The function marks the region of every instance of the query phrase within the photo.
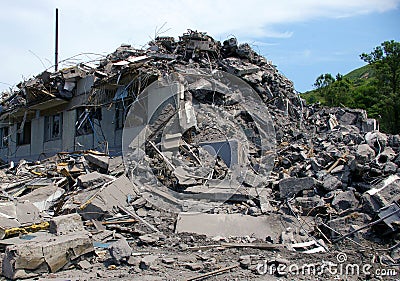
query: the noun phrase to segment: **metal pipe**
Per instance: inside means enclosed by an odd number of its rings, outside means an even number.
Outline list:
[[[56,8],[56,14],[55,31],[55,70],[57,73],[58,69],[58,8]]]

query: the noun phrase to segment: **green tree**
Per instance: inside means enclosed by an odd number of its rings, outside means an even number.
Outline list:
[[[348,106],[351,102],[350,92],[351,82],[339,73],[336,76],[336,80],[331,74],[328,73],[318,76],[314,84],[318,93],[323,99],[323,104],[329,106],[336,106],[334,107],[343,106]]]
[[[335,78],[329,73],[325,73],[327,74],[322,74],[319,76],[317,78],[314,84],[314,87],[318,88],[316,89],[321,89],[326,87],[333,83],[335,80]]]
[[[382,107],[382,118],[381,123],[386,129],[390,133],[396,134],[400,132],[400,63],[400,43],[393,40],[384,42],[379,46],[375,47],[373,51],[369,54],[365,53],[361,54],[360,58],[371,65],[374,68],[378,82],[378,94],[382,95],[382,99],[379,101],[385,101],[386,107],[384,110]]]
[[[343,106],[350,106],[351,102],[351,93],[350,95],[351,82],[342,75],[338,73],[336,76],[336,81],[334,82],[330,85],[331,101],[330,106],[336,106],[334,107]]]

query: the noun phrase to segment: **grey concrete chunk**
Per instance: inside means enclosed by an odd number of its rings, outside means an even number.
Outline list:
[[[203,269],[203,265],[201,263],[195,262],[197,263],[189,263],[185,264],[185,267],[193,271],[198,271],[202,269]]]
[[[59,270],[72,260],[78,257],[91,252],[94,250],[91,238],[89,232],[76,232],[76,233],[60,236],[48,236],[40,237],[18,244],[7,247],[2,264],[3,274],[6,277],[13,280],[19,278],[22,276],[39,274],[48,271],[55,272]]]
[[[375,156],[375,151],[367,144],[360,144],[362,145],[358,145],[357,150],[355,155],[357,163],[364,164],[371,161]]]
[[[112,243],[108,248],[111,256],[118,265],[121,261],[125,261],[130,257],[132,253],[132,249],[125,238],[122,238],[117,241]]]
[[[303,190],[309,189],[313,188],[313,187],[315,183],[315,179],[311,177],[300,178],[292,177],[290,178],[284,179],[279,182],[279,186],[280,196],[282,198],[286,198],[294,195]]]
[[[86,154],[85,157],[86,160],[92,164],[100,168],[104,171],[108,171],[109,163],[109,158],[110,157],[106,156],[91,154]]]
[[[129,195],[135,194],[137,192],[132,182],[124,175],[117,179],[112,183],[108,185],[103,187],[93,195],[89,202],[83,210],[79,212],[84,219],[98,219],[107,214],[111,215],[115,214],[118,209],[118,205],[124,207],[128,205],[127,201]]]
[[[355,196],[353,191],[344,191],[346,192],[341,192],[335,196],[335,197],[332,202],[332,206],[338,211],[342,211],[357,207],[359,203]]]
[[[155,234],[144,234],[146,235],[139,236],[139,240],[143,243],[148,244],[153,244],[159,240],[159,236]]]
[[[157,264],[158,256],[156,255],[147,255],[143,257],[139,265],[140,268],[144,270],[150,269],[151,267],[156,265]]]
[[[333,191],[341,187],[342,185],[342,184],[341,180],[337,177],[329,174],[325,176],[323,180],[323,187],[325,191]]]
[[[282,224],[280,226],[278,217],[274,215],[262,216],[256,216],[258,217],[238,214],[215,214],[193,213],[181,213],[178,215],[175,232],[178,233],[193,233],[207,235],[208,237],[223,236],[228,237],[230,236],[243,237],[252,235],[257,238],[264,239],[269,236],[273,239],[277,239],[281,233],[282,229]]]
[[[389,161],[390,162],[385,163],[383,170],[384,173],[387,174],[395,174],[397,170],[398,166],[394,163]]]
[[[77,179],[79,185],[85,188],[92,187],[96,185],[100,185],[110,181],[112,180],[112,177],[105,175],[99,173],[95,171],[90,173],[79,176]]]
[[[40,187],[35,189],[31,192],[25,195],[20,197],[20,200],[27,200],[37,207],[39,211],[45,211],[47,210],[56,203],[59,198],[65,193],[64,189],[58,187],[53,185],[46,185],[48,186]]]
[[[306,214],[312,209],[318,206],[323,206],[325,202],[318,196],[315,196],[311,197],[298,197],[295,199],[296,204],[302,208],[304,214]]]
[[[49,232],[58,235],[63,235],[68,233],[72,233],[80,231],[84,231],[84,228],[80,214],[74,213],[73,214],[63,215],[56,217],[52,218],[50,222]]]

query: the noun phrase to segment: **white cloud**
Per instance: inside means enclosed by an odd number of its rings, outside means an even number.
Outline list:
[[[157,0],[138,1],[126,0],[115,1],[101,0],[61,0],[57,1],[43,0],[41,1],[7,1],[7,4],[3,3],[0,13],[0,31],[3,38],[0,47],[0,60],[2,64],[0,71],[0,82],[13,84],[22,76],[40,72],[43,68],[39,60],[27,50],[31,50],[43,60],[53,61],[54,27],[54,10],[57,4],[60,16],[60,58],[65,58],[81,52],[112,52],[120,43],[128,43],[140,47],[154,37],[156,27],[160,27],[166,22],[165,28],[169,29],[168,34],[176,37],[180,35],[188,28],[204,31],[219,40],[223,40],[233,33],[241,41],[259,41],[263,38],[288,38],[293,35],[292,31],[281,27],[281,23],[287,25],[299,22],[304,22],[317,18],[334,18],[387,11],[396,8],[399,4],[400,0],[282,0],[278,1],[266,0],[171,0],[167,1]],[[0,83],[0,90],[7,87]]]

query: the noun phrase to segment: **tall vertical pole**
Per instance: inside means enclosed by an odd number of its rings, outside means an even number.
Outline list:
[[[55,31],[55,70],[57,73],[58,69],[58,8],[56,8],[56,14]]]

